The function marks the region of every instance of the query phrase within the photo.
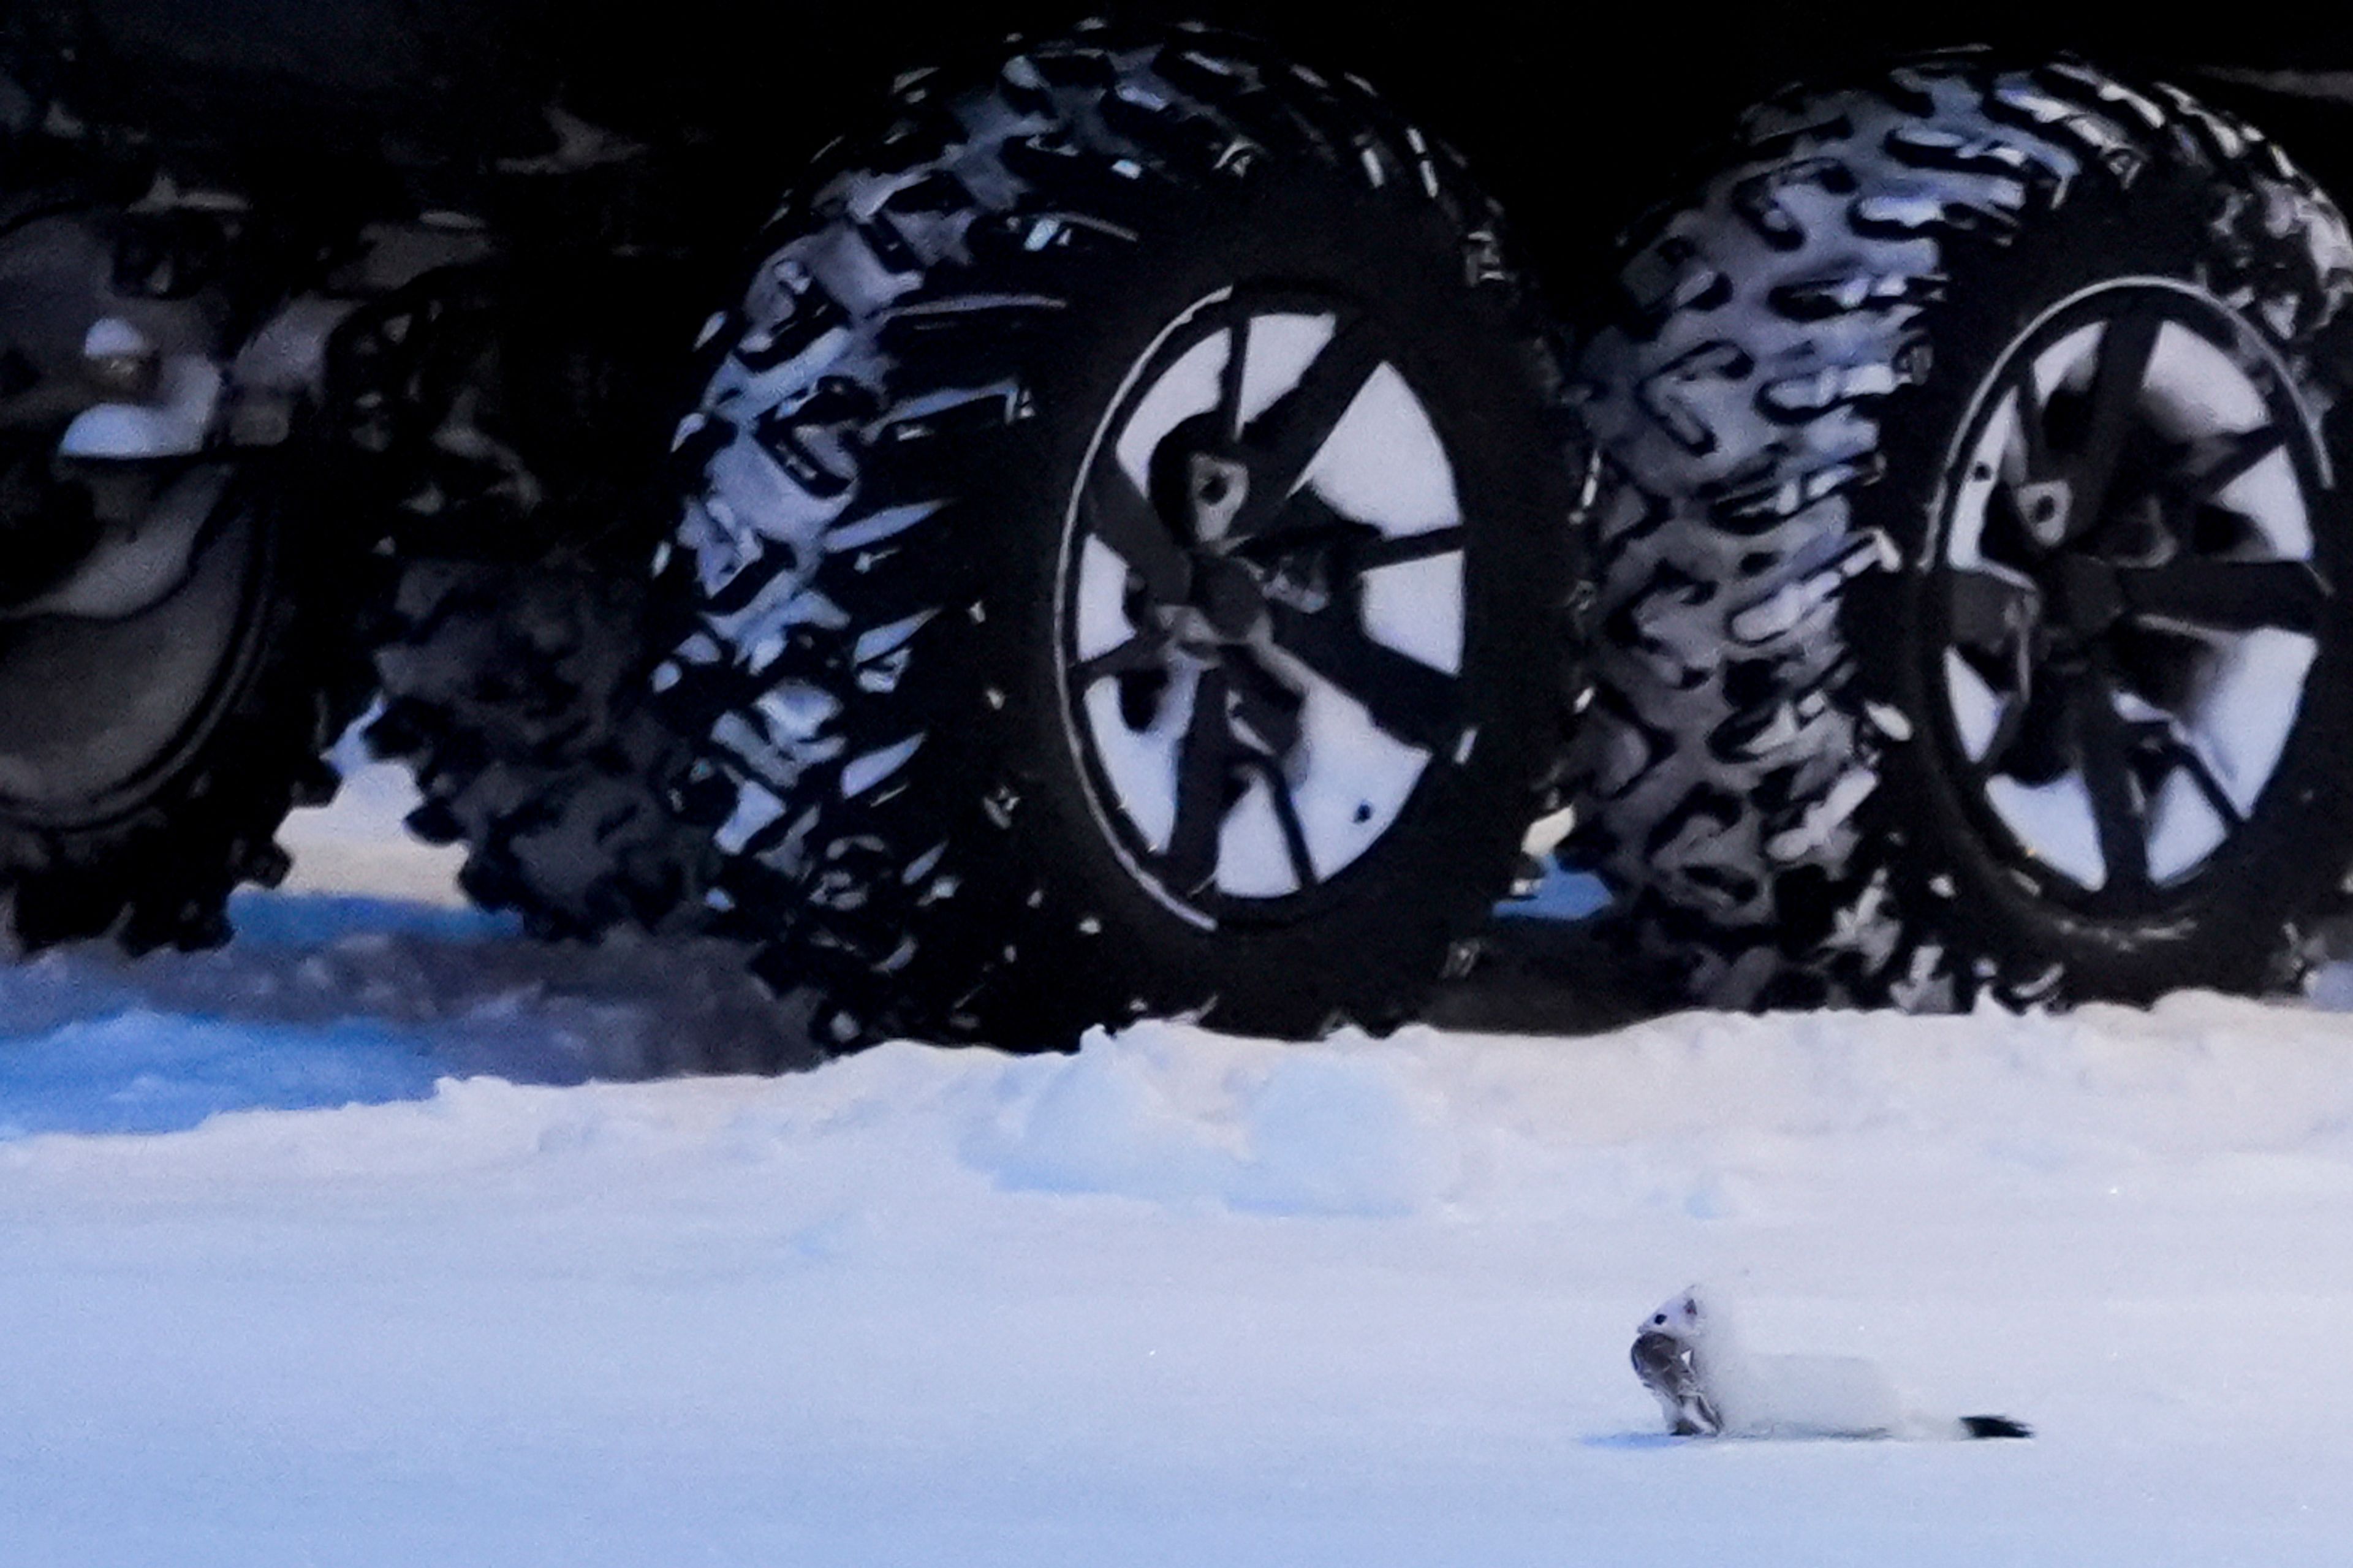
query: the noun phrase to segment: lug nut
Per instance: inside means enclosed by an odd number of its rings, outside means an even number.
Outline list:
[[[153,396],[160,372],[160,357],[153,344],[134,325],[119,317],[109,316],[93,322],[86,333],[82,353],[85,369],[90,379],[111,395],[142,400]]]

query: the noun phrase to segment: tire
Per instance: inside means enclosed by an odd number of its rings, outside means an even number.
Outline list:
[[[467,847],[459,882],[476,904],[517,913],[531,934],[548,939],[592,939],[619,925],[671,934],[700,927],[711,859],[709,826],[681,820],[670,803],[689,754],[648,709],[648,673],[656,647],[644,560],[667,524],[666,500],[637,477],[659,471],[661,432],[685,399],[612,371],[610,298],[577,304],[578,279],[533,273],[523,279],[427,278],[364,310],[336,335],[328,389],[363,505],[380,509],[400,560],[374,654],[384,707],[366,732],[374,753],[408,764],[423,798],[407,825],[426,841]],[[666,313],[639,308],[650,330]]]
[[[365,597],[366,564],[311,521],[311,481],[296,454],[206,452],[132,461],[58,455],[78,416],[104,399],[84,358],[85,331],[104,320],[188,363],[225,360],[216,298],[187,275],[151,289],[127,261],[144,237],[121,213],[61,201],[19,200],[0,225],[0,364],[11,391],[0,439],[0,888],[8,890],[8,929],[23,949],[110,933],[131,951],[214,946],[228,937],[225,903],[240,882],[276,883],[290,864],[273,837],[290,806],[325,802],[336,782],[322,755],[365,700],[367,671],[353,627]]]
[[[896,1036],[1063,1047],[1091,1024],[1182,1013],[1227,1029],[1292,1037],[1402,1021],[1504,889],[1557,745],[1564,590],[1573,497],[1555,364],[1529,291],[1504,258],[1497,217],[1454,163],[1356,85],[1330,82],[1222,36],[1098,33],[1025,49],[969,89],[923,77],[902,86],[892,130],[825,165],[784,215],[744,300],[712,327],[724,358],[681,443],[700,475],[678,539],[700,587],[699,625],[656,679],[724,805],[723,894],[765,946],[762,973],[805,1001],[829,1047]],[[1299,480],[1309,454],[1365,441],[1349,395],[1376,384],[1407,457],[1376,507]],[[1247,313],[1241,387],[1199,382]]]
[[[406,823],[426,842],[467,846],[459,883],[475,904],[518,913],[529,933],[543,939],[592,939],[620,925],[665,933],[697,930],[707,912],[699,900],[710,878],[710,828],[683,820],[670,804],[689,755],[646,706],[648,591],[628,563],[576,549],[522,563],[427,557],[403,563],[385,636],[374,655],[385,707],[366,731],[374,753],[408,763],[424,800]]]
[[[1589,337],[1578,376],[1614,487],[1599,521],[1598,700],[1579,743],[1589,857],[1621,891],[1634,940],[1677,961],[1691,996],[1720,1005],[2143,1001],[2183,984],[2258,992],[2291,979],[2309,922],[2333,906],[2353,845],[2341,761],[2353,732],[2353,653],[2339,585],[2353,584],[2353,518],[2329,452],[2340,445],[2353,242],[2337,210],[2271,142],[2167,87],[2136,89],[2073,62],[2026,69],[1949,58],[1903,68],[1866,89],[1790,91],[1750,113],[1724,166],[1630,247],[1617,318]]]

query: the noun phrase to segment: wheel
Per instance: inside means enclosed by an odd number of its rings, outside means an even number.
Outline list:
[[[364,699],[364,668],[353,637],[360,564],[331,560],[332,543],[294,518],[304,482],[293,458],[185,447],[125,458],[109,450],[129,423],[168,420],[217,381],[217,299],[189,282],[149,290],[124,259],[141,237],[120,214],[27,201],[0,231],[0,888],[10,889],[10,928],[25,948],[111,932],[132,950],[211,945],[226,939],[225,900],[239,881],[275,882],[289,863],[272,837],[290,805],[326,800],[335,783],[322,756]],[[152,422],[132,435],[168,448]]]
[[[1183,1012],[1234,1030],[1295,1036],[1402,1020],[1504,888],[1558,737],[1560,622],[1573,489],[1548,343],[1488,207],[1451,159],[1369,96],[1206,33],[1121,38],[1106,31],[1027,49],[968,90],[923,78],[902,89],[894,129],[831,165],[787,215],[742,305],[712,326],[725,357],[681,439],[702,475],[679,536],[700,587],[699,625],[657,679],[727,807],[721,891],[769,945],[763,973],[810,998],[833,1045],[898,1034],[1024,1046],[1065,1044],[1089,1023]]]
[[[619,925],[668,933],[693,929],[704,912],[698,899],[708,875],[709,831],[673,812],[665,790],[687,759],[673,736],[645,710],[647,591],[630,562],[595,548],[567,548],[525,562],[417,556],[403,561],[385,637],[374,654],[385,706],[366,731],[373,753],[408,763],[424,799],[406,823],[426,842],[467,846],[458,881],[475,904],[515,912],[534,937],[591,939]]]
[[[670,325],[663,310],[617,311],[593,260],[577,275],[429,276],[356,313],[333,342],[326,401],[343,426],[343,465],[357,505],[378,508],[400,561],[374,655],[384,706],[367,731],[375,754],[408,763],[424,800],[407,822],[427,841],[467,846],[459,883],[477,904],[518,912],[529,931],[544,938],[592,938],[619,924],[673,933],[698,925],[710,857],[710,830],[672,812],[668,795],[687,753],[647,709],[647,675],[655,645],[643,560],[667,523],[668,498],[638,477],[659,471],[662,433],[686,398],[614,366],[675,360],[675,341],[664,339],[659,355],[615,352],[615,334]]]
[[[1753,112],[1724,168],[1644,237],[1623,271],[1623,310],[1583,351],[1591,425],[1620,485],[1600,521],[1599,699],[1582,743],[1593,856],[1627,896],[1639,940],[1679,955],[1694,995],[1720,1003],[2146,999],[2179,985],[2258,991],[2289,977],[2304,926],[2333,904],[2353,846],[2343,778],[2353,686],[2342,585],[2353,582],[2346,489],[2332,452],[2347,377],[2344,313],[2353,248],[2339,212],[2269,142],[2167,88],[2137,90],[2071,62],[2028,70],[1949,58],[1903,68],[1872,89],[1791,93]]]

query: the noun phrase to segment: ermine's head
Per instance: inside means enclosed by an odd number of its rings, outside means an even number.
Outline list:
[[[1693,1285],[1661,1305],[1644,1322],[1640,1332],[1665,1334],[1695,1345],[1704,1339],[1713,1320],[1701,1286]]]
[[[1640,1327],[1631,1350],[1631,1362],[1640,1378],[1660,1402],[1672,1433],[1677,1436],[1715,1435],[1722,1430],[1722,1420],[1706,1394],[1703,1361],[1713,1321],[1696,1285],[1661,1305]]]

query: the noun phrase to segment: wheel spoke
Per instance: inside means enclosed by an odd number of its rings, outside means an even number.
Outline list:
[[[2234,830],[2245,822],[2245,816],[2213,770],[2200,748],[2177,730],[2171,721],[2162,721],[2154,727],[2158,744],[2168,760],[2185,771],[2210,805],[2230,828]]]
[[[1075,689],[1082,691],[1101,679],[1127,672],[1163,667],[1168,641],[1164,634],[1155,631],[1137,635],[1071,668],[1071,678]]]
[[[2330,595],[2310,563],[2297,561],[2222,561],[2190,558],[2161,565],[2117,568],[2117,579],[2126,602],[2134,616],[2229,633],[2270,628],[2311,635],[2318,626]]]
[[[1238,547],[1238,552],[1257,563],[1271,563],[1312,550],[1324,551],[1333,574],[1344,579],[1385,567],[1461,552],[1467,531],[1459,524],[1406,535],[1384,536],[1374,526],[1347,518],[1309,489],[1293,493],[1277,510],[1265,528]]]
[[[1346,552],[1359,572],[1367,572],[1389,566],[1430,559],[1463,551],[1466,531],[1460,525],[1429,530],[1422,532],[1388,537]]]
[[[2034,376],[2033,364],[2030,356],[2021,356],[2010,379],[2016,400],[2017,424],[2023,454],[2025,482],[2042,482],[2053,477],[2047,444],[2047,412]]]
[[[1281,766],[1271,757],[1253,753],[1249,763],[1264,781],[1282,834],[1293,876],[1301,891],[1315,887],[1320,879],[1309,848],[1295,799]]]
[[[1293,690],[1261,666],[1256,659],[1238,650],[1230,650],[1224,668],[1232,698],[1236,730],[1275,757],[1288,756],[1298,746],[1302,732],[1300,699]]]
[[[1241,401],[1250,334],[1248,318],[1238,316],[1228,329],[1229,351],[1219,379],[1216,422],[1219,439],[1230,442],[1240,439]]]
[[[1350,541],[1377,536],[1377,529],[1345,517],[1312,490],[1301,489],[1278,502],[1261,527],[1236,547],[1236,552],[1257,563],[1271,563],[1311,550],[1336,555],[1336,546]]]
[[[1255,419],[1244,434],[1245,454],[1252,470],[1250,500],[1235,531],[1247,533],[1265,525],[1288,498],[1382,361],[1381,350],[1369,325],[1361,319],[1344,322],[1304,370],[1298,382]]]
[[[1987,653],[2010,656],[2042,616],[2041,592],[2032,582],[1994,567],[1951,567],[1944,574],[1951,637],[1957,645]]]
[[[2194,502],[2209,501],[2287,443],[2288,432],[2284,425],[2269,424],[2249,431],[2230,433],[2206,441],[2187,468],[2180,485],[2187,499]]]
[[[2106,869],[2107,886],[2144,886],[2148,882],[2146,811],[2131,765],[2131,730],[2116,708],[2110,687],[2104,678],[2087,673],[2070,691],[2077,757],[2092,804],[2101,856]]]
[[[1979,777],[1991,777],[2002,773],[2000,764],[2020,741],[2031,703],[2031,695],[2022,689],[2018,695],[2005,700],[1985,749],[1973,765]]]
[[[1194,707],[1177,755],[1176,810],[1165,862],[1174,890],[1186,897],[1198,892],[1215,878],[1220,832],[1227,809],[1225,795],[1234,742],[1228,718],[1226,677],[1222,669],[1213,667],[1202,670],[1194,692]]]
[[[2162,320],[2152,310],[2143,310],[2109,320],[2102,333],[2090,399],[2090,416],[2076,470],[2070,515],[2070,533],[2078,533],[2096,524],[2107,512],[2109,496],[2125,447],[2137,422],[2137,406]]]
[[[1162,519],[1112,453],[1099,454],[1082,493],[1082,510],[1088,526],[1102,542],[1125,560],[1143,581],[1147,594],[1157,604],[1182,604],[1191,586],[1189,562]]]
[[[1456,681],[1442,672],[1372,639],[1341,605],[1310,614],[1277,601],[1270,606],[1274,641],[1365,708],[1377,727],[1406,743],[1434,753],[1451,747],[1461,730]]]

